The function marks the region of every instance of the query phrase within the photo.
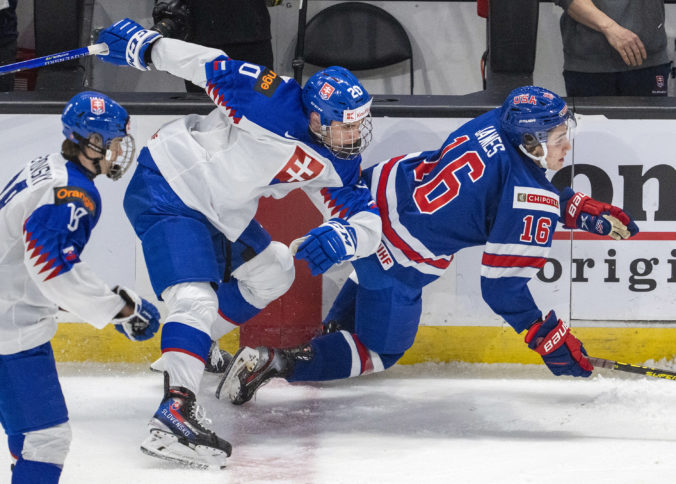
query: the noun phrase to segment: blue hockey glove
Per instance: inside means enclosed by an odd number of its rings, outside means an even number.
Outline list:
[[[573,195],[566,206],[565,223],[566,228],[576,228],[600,235],[609,236],[615,240],[626,239],[634,236],[639,232],[639,228],[630,216],[620,208],[606,203],[600,202],[579,192]]]
[[[311,230],[304,238],[300,239],[300,244],[295,254],[297,259],[303,259],[307,261],[313,276],[323,273],[335,264],[348,259],[355,254],[356,246],[356,236],[355,229],[343,219],[335,218]],[[295,245],[292,241],[292,253]]]
[[[123,334],[129,339],[133,341],[143,341],[149,339],[156,334],[160,326],[160,314],[156,307],[148,301],[140,297],[128,289],[120,286],[115,286],[112,290],[116,293],[124,300],[126,304],[134,307],[134,311],[132,315],[126,317],[116,318],[113,321],[114,326],[117,331]]]
[[[547,366],[554,375],[565,375],[589,377],[594,367],[587,358],[587,354],[582,344],[569,330],[569,325],[557,318],[554,311],[550,311],[544,321],[536,321],[529,329],[526,335],[525,340],[529,347],[540,354]]]
[[[150,70],[145,59],[146,50],[152,44],[163,36],[155,31],[144,29],[142,26],[130,19],[126,18],[100,32],[97,43],[106,43],[110,52],[106,55],[97,55],[98,58],[106,62],[118,65],[129,65],[137,69],[144,71]]]

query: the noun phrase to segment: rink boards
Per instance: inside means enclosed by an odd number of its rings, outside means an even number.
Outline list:
[[[648,359],[673,358],[676,351],[676,300],[673,296],[676,282],[676,206],[672,199],[676,189],[676,157],[670,142],[676,132],[676,120],[610,120],[603,118],[584,118],[580,124],[569,159],[575,166],[574,188],[628,209],[636,219],[642,232],[636,240],[618,242],[599,239],[576,233],[572,241],[568,231],[557,231],[547,266],[530,284],[536,302],[545,311],[554,308],[560,317],[571,320],[575,332],[595,356],[640,362]],[[414,347],[405,355],[403,362],[435,361],[538,362],[537,355],[525,349],[521,337],[491,312],[481,298],[479,286],[480,247],[458,253],[447,275],[425,289],[422,324]],[[129,176],[116,184],[103,179],[98,185],[103,198],[103,216],[83,257],[110,285],[120,283],[133,286],[143,297],[153,298],[137,241],[122,211],[121,200]],[[331,272],[322,279],[312,278],[299,267],[298,289],[272,305],[255,323],[242,327],[245,343],[288,344],[312,334],[348,272],[347,266]],[[62,324],[54,342],[57,357],[63,360],[138,361],[153,359],[158,354],[159,340],[132,345],[112,329],[97,331],[87,324]],[[433,118],[374,118],[374,140],[365,157],[366,165],[407,152],[436,148],[451,131],[467,119]],[[25,161],[58,148],[62,139],[58,115],[0,115],[1,136],[7,157],[0,168],[0,176],[6,180]],[[139,146],[162,124],[176,116],[135,115],[132,130]],[[280,213],[267,214],[273,219],[290,220],[317,217],[315,210],[303,203],[298,206],[280,205]],[[238,344],[237,333],[223,339],[224,346],[233,350]],[[287,242],[295,227],[286,227],[282,240]],[[75,321],[74,316],[63,314],[63,322]],[[571,176],[569,167],[556,176]],[[276,201],[265,208],[275,210]]]

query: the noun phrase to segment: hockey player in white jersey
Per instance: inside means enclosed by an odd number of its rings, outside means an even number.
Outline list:
[[[128,168],[134,156],[134,141],[128,130],[129,116],[123,107],[105,95],[94,92],[83,92],[73,97],[66,106],[62,116],[63,132],[66,137],[60,152],[39,157],[29,162],[0,190],[0,389],[0,421],[8,437],[9,448],[14,461],[12,483],[58,483],[71,438],[67,409],[59,382],[50,341],[57,329],[56,317],[59,307],[70,311],[99,329],[112,322],[116,329],[132,340],[146,340],[159,330],[159,313],[154,306],[128,289],[117,286],[112,290],[79,258],[101,214],[101,200],[93,179],[102,174],[117,181]]]
[[[553,92],[534,86],[525,86],[512,91],[501,106],[470,121],[451,133],[439,149],[398,156],[365,170],[364,177],[378,204],[383,222],[383,243],[375,254],[353,262],[357,281],[348,279],[327,316],[323,335],[298,348],[242,348],[234,357],[217,390],[219,396],[239,405],[251,399],[257,389],[272,377],[284,377],[289,381],[318,381],[352,377],[385,369],[397,362],[414,342],[422,312],[422,288],[442,275],[450,265],[454,254],[465,247],[485,246],[481,264],[481,294],[486,303],[518,333],[525,333],[525,344],[540,355],[553,374],[589,377],[593,368],[583,346],[554,311],[544,311],[535,303],[527,284],[545,264],[557,223],[615,239],[626,239],[637,234],[640,228],[623,209],[593,199],[566,187],[559,192],[545,176],[545,169],[559,171],[571,146],[569,136],[575,120],[566,103]]]
[[[162,359],[168,376],[164,398],[149,427],[150,434],[141,449],[153,456],[209,468],[224,467],[231,445],[203,426],[185,427],[200,384],[211,342],[246,321],[288,290],[294,279],[294,259],[285,245],[274,241],[254,218],[260,197],[280,198],[301,187],[329,221],[310,231],[296,254],[307,262],[313,274],[320,274],[335,264],[374,253],[381,236],[381,222],[367,186],[360,183],[360,154],[370,141],[370,97],[358,80],[345,68],[331,67],[314,75],[303,89],[295,82],[261,66],[231,59],[222,51],[168,38],[126,19],[102,31],[98,40],[107,44],[110,52],[101,60],[146,71],[151,66],[203,86],[217,107],[207,116],[189,115],[162,126],[139,154],[138,165],[125,195],[125,211],[142,243],[150,279],[156,294],[166,302],[169,314],[162,327]]]

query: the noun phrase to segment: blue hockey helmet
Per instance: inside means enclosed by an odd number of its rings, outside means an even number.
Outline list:
[[[330,125],[332,121],[347,122],[355,122],[367,116],[370,111],[371,98],[366,90],[350,71],[342,67],[332,66],[315,73],[306,83],[303,89],[302,97],[304,109],[307,115],[314,111],[320,113],[322,125]]]
[[[574,125],[574,116],[563,99],[556,94],[546,89],[535,86],[524,86],[514,90],[508,95],[501,108],[501,123],[502,129],[506,134],[509,141],[516,147],[523,145],[527,147],[547,142],[547,133],[561,124]]]
[[[67,139],[79,145],[82,149],[86,146],[102,154],[112,164],[106,176],[115,180],[119,179],[129,167],[134,156],[134,140],[130,133],[130,118],[126,110],[118,103],[104,94],[92,91],[86,91],[77,94],[67,103],[62,114],[63,133]],[[93,145],[90,141],[93,134],[98,134],[100,146]],[[103,157],[94,160],[97,172],[101,172],[99,165]]]
[[[370,142],[371,134],[370,110],[372,99],[366,90],[355,76],[347,69],[337,66],[332,66],[315,73],[306,83],[302,91],[302,101],[305,112],[309,119],[312,112],[316,112],[320,115],[321,133],[315,133],[322,138],[322,142],[337,156],[341,158],[350,158],[362,152]],[[338,136],[338,129],[332,129],[330,124],[334,121],[347,125],[358,125],[360,134],[352,140],[341,141]]]

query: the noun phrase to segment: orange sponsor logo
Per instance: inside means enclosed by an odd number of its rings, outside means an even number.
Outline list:
[[[88,194],[81,189],[76,187],[59,187],[54,189],[55,191],[55,198],[57,203],[65,203],[69,201],[80,201],[89,212],[92,213],[97,209],[95,204]]]

